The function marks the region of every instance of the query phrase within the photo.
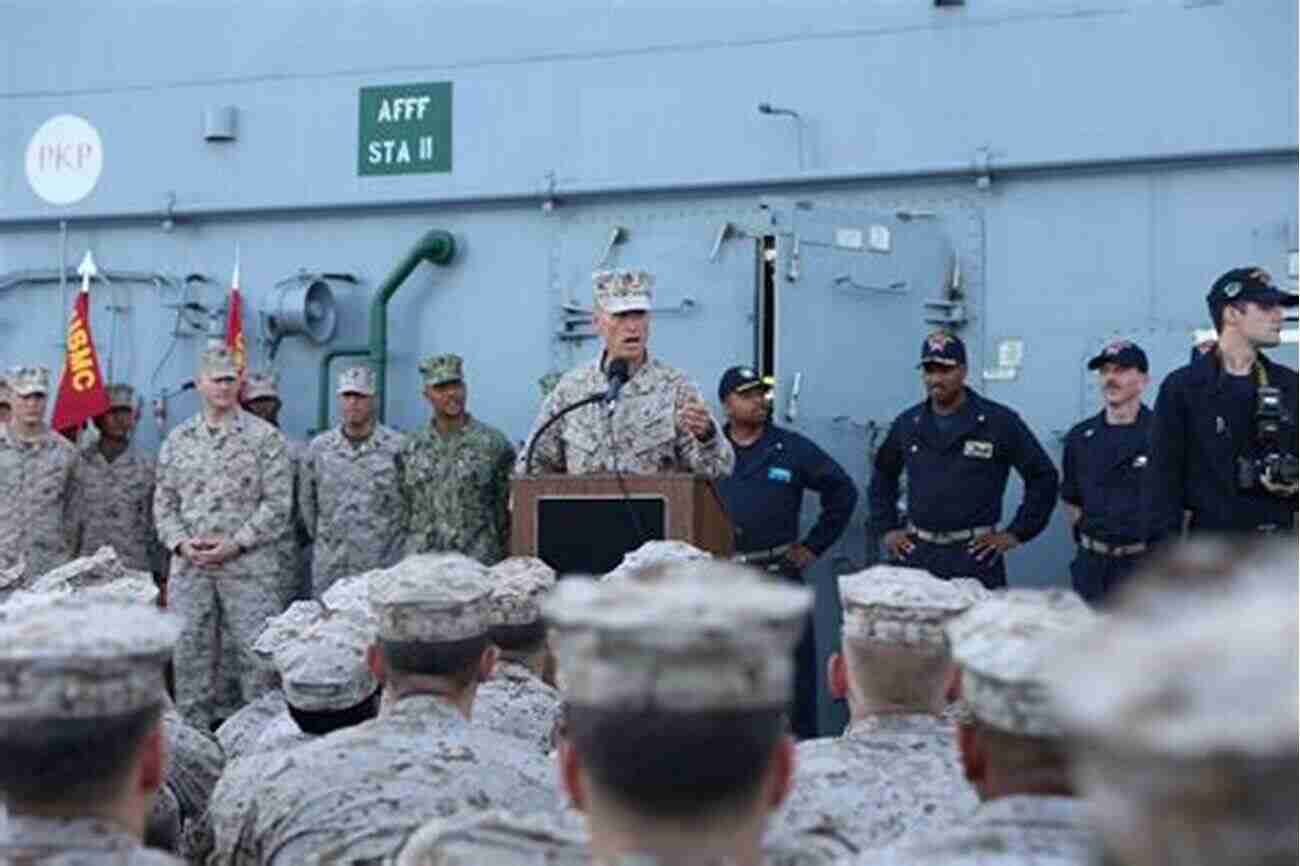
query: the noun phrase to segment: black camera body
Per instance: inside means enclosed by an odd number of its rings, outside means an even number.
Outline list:
[[[1291,486],[1300,483],[1300,459],[1286,448],[1286,431],[1292,422],[1283,408],[1281,390],[1267,385],[1261,385],[1257,390],[1257,400],[1254,417],[1256,442],[1261,455],[1257,457],[1237,457],[1237,483],[1240,490],[1247,491],[1262,487],[1265,480],[1270,484]]]

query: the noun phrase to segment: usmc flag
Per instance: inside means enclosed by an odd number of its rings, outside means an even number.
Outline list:
[[[72,439],[86,421],[109,410],[110,404],[90,329],[89,305],[89,279],[96,271],[93,260],[88,252],[79,270],[83,278],[68,327],[66,339],[66,355],[51,423],[51,427]]]
[[[228,348],[233,356],[238,370],[242,376],[246,366],[247,352],[242,320],[242,297],[240,289],[239,256],[237,251],[236,260],[229,297],[228,312],[225,335]]]

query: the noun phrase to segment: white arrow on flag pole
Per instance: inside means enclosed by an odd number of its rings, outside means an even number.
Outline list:
[[[77,270],[82,279],[80,291],[88,294],[90,286],[90,280],[99,273],[91,252],[88,250],[85,255]]]

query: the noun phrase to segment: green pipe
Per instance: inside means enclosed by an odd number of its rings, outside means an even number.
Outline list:
[[[370,312],[368,345],[334,349],[325,354],[321,361],[318,401],[318,426],[321,431],[329,429],[330,364],[337,357],[368,357],[376,373],[376,416],[379,421],[385,421],[386,368],[388,325],[387,306],[398,289],[422,261],[445,266],[454,259],[456,248],[453,235],[445,230],[434,229],[425,233],[380,285],[371,303]]]

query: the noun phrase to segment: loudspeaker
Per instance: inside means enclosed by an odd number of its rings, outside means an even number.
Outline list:
[[[320,344],[332,339],[337,323],[337,317],[332,289],[327,281],[319,278],[297,280],[275,287],[264,310],[270,337],[277,341],[285,335],[303,334],[314,343]]]

